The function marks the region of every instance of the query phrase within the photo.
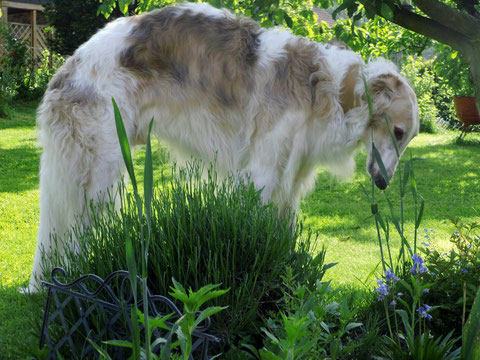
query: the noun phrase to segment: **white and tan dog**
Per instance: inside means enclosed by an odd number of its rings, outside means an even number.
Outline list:
[[[297,209],[301,198],[313,185],[317,167],[321,165],[346,175],[354,171],[354,154],[362,142],[371,150],[371,132],[391,178],[399,162],[383,115],[387,113],[401,152],[418,132],[417,102],[414,92],[392,63],[380,60],[365,64],[357,54],[337,46],[319,44],[278,29],[261,29],[256,22],[204,4],[185,4],[114,21],[96,34],[70,57],[53,78],[38,111],[38,127],[43,150],[40,175],[40,223],[36,254],[29,289],[38,288],[42,248],[48,253],[52,243],[49,235],[54,232],[62,236],[85,210],[85,199],[99,201],[97,196],[116,184],[124,172],[124,168],[113,117],[112,96],[120,106],[131,145],[145,143],[149,119],[155,118],[154,133],[175,154],[189,154],[211,162],[215,158],[219,171],[239,172],[252,180],[258,189],[262,189],[263,201],[276,203],[282,212],[286,208]],[[370,154],[366,167],[382,190],[387,185]],[[374,116],[370,119],[361,75],[364,74],[372,93]]]

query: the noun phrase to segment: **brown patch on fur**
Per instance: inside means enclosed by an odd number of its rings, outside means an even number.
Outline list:
[[[360,65],[356,64],[351,66],[347,71],[342,81],[342,86],[340,96],[340,100],[343,110],[345,114],[350,110],[358,106],[358,100],[355,95],[355,86],[358,80],[359,75]]]
[[[183,9],[171,7],[155,11],[135,18],[137,25],[128,38],[129,45],[120,58],[120,65],[142,76],[148,81],[160,78],[171,80],[179,86],[194,86],[201,92],[211,94],[220,105],[227,106],[239,105],[244,97],[253,89],[253,77],[251,71],[257,60],[258,36],[260,30],[258,24],[250,19],[233,17],[225,13],[225,17],[213,17]]]
[[[75,56],[72,56],[66,60],[66,61],[54,75],[48,86],[48,90],[62,89],[66,86],[72,75],[79,61]]]
[[[81,59],[74,55],[68,59],[60,68],[52,78],[48,86],[48,92],[56,91],[60,94],[60,98],[72,105],[77,104],[91,104],[95,102],[97,98],[94,88],[90,86],[84,86],[83,88],[79,88],[72,80],[73,75],[77,71],[76,68]]]
[[[295,102],[300,106],[312,107],[316,111],[321,111],[326,105],[325,101],[329,102],[326,95],[325,90],[333,84],[330,70],[321,51],[316,44],[308,40],[299,38],[298,40],[285,46],[286,53],[286,57],[276,62],[275,66],[276,70],[276,77],[269,90],[274,100],[276,99],[279,103],[291,102]]]

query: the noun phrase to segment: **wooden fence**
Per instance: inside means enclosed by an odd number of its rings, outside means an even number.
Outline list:
[[[42,52],[47,49],[47,45],[46,38],[47,38],[46,29],[47,26],[39,25],[34,26],[29,24],[14,23],[10,22],[6,24],[9,31],[11,35],[15,38],[23,41],[28,47],[30,53],[32,57],[35,62],[42,58]]]

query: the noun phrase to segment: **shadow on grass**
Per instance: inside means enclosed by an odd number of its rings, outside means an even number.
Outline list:
[[[11,149],[0,149],[0,172],[2,175],[2,179],[0,182],[0,192],[8,192],[15,193],[38,188],[39,179],[38,178],[40,153],[35,147],[18,147]]]
[[[0,117],[0,130],[7,129],[11,129],[28,127],[35,126],[36,109],[38,105],[38,100],[23,102],[17,102],[13,110],[10,118]]]
[[[21,294],[18,287],[4,287],[0,286],[0,350],[1,348],[0,358],[5,360],[16,359],[30,358],[38,354],[38,337],[43,319],[43,309],[45,305],[46,297],[46,293],[42,294],[28,295]]]

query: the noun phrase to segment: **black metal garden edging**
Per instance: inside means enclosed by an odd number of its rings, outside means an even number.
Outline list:
[[[57,359],[57,354],[67,352],[69,357],[63,358],[82,359],[90,358],[95,359],[99,357],[96,351],[87,339],[97,342],[108,340],[131,340],[131,326],[129,312],[133,304],[133,297],[127,271],[116,271],[104,279],[94,274],[85,275],[70,283],[62,283],[56,275],[67,276],[66,270],[59,268],[54,268],[51,273],[52,283],[42,282],[48,291],[40,340],[40,350],[46,345],[50,351],[48,359]],[[163,296],[153,295],[147,290],[150,312],[151,317],[163,316],[174,313],[166,324],[171,328],[176,319],[182,316],[181,312],[171,300]],[[218,338],[204,332],[210,327],[210,319],[208,318],[194,331],[193,348],[191,359],[209,359],[208,348],[210,342],[219,342]],[[122,359],[126,357],[125,349],[118,347],[109,346],[109,351],[113,359]],[[165,330],[157,329],[152,333],[152,338],[166,337]],[[71,316],[66,317],[64,312],[72,312]],[[77,320],[73,323],[68,321],[73,318]],[[138,278],[139,284],[143,280]]]

